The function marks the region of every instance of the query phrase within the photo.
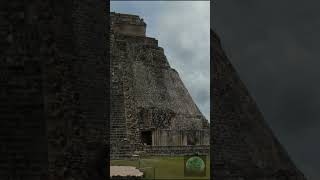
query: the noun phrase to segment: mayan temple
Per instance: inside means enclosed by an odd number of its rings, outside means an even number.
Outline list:
[[[107,179],[108,170],[106,161],[109,150],[111,159],[128,158],[135,154],[160,155],[208,154],[210,145],[211,160],[210,175],[212,180],[305,180],[304,176],[294,164],[265,122],[262,115],[222,49],[220,41],[215,33],[211,31],[211,69],[214,73],[211,77],[211,120],[209,124],[192,99],[176,71],[170,67],[162,48],[158,46],[157,40],[146,36],[146,24],[139,16],[113,13],[109,14],[105,0],[27,1],[0,1],[0,74],[0,104],[1,108],[0,119],[0,180],[94,180]],[[107,55],[110,47],[111,61]],[[106,21],[110,15],[111,24]],[[110,135],[107,125],[110,121]],[[107,144],[110,136],[110,149]],[[110,24],[110,35],[107,30]]]
[[[274,136],[271,130],[267,125],[253,98],[249,95],[248,91],[222,49],[220,41],[217,35],[211,30],[211,62],[213,59],[213,84],[212,88],[213,98],[213,119],[211,125],[211,143],[213,156],[211,156],[211,175],[212,179],[227,180],[233,180],[237,179],[248,180],[305,180],[304,176],[295,166],[284,149]]]
[[[110,159],[124,158],[128,158],[135,154],[164,155],[183,155],[197,152],[200,154],[208,154],[209,150],[209,139],[210,135],[209,124],[192,99],[188,91],[185,87],[178,74],[169,64],[162,48],[158,46],[158,40],[146,36],[146,24],[140,16],[116,13],[110,13],[111,23],[110,47],[111,57],[111,103],[110,143],[111,149]]]

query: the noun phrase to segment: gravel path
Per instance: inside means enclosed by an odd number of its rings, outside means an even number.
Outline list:
[[[143,176],[143,173],[141,171],[134,167],[130,166],[110,166],[110,174],[111,178],[113,176]]]

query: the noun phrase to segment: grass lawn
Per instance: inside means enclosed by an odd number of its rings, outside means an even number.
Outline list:
[[[177,179],[209,179],[210,177],[210,157],[207,157],[206,164],[206,176],[204,177],[184,177],[184,157],[144,157],[140,159],[140,168],[145,168],[144,172],[145,176],[143,176],[147,179],[154,179],[154,169],[155,171],[155,179],[166,179],[170,180]],[[112,160],[110,163],[111,166],[117,165],[120,166],[133,166],[139,168],[139,161],[137,160]],[[153,167],[151,168],[147,168],[145,167]]]

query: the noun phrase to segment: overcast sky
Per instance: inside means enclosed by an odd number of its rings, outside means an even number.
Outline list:
[[[310,180],[320,180],[320,174],[320,52],[320,1],[316,0],[303,1],[293,0],[217,0],[212,11],[212,24],[219,35],[227,55],[233,64],[252,95],[255,99],[266,120],[295,163]]]
[[[159,42],[159,46],[163,47],[167,58],[172,68],[176,69],[185,85],[199,108],[209,121],[210,117],[210,5],[209,1],[158,1],[154,2],[146,1],[111,1],[111,7],[110,11],[114,11],[120,13],[126,13],[138,15],[143,18],[147,25],[147,36],[156,38]]]

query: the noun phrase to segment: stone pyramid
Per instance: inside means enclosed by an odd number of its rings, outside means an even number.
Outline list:
[[[213,77],[211,90],[213,94],[212,116],[213,118],[211,126],[211,146],[213,146],[212,153],[212,168],[211,175],[212,179],[217,179],[221,180],[226,179],[280,179],[301,180],[305,179],[304,175],[299,171],[289,157],[287,153],[278,141],[266,123],[256,104],[243,83],[222,49],[220,41],[215,32],[211,31],[211,59],[213,62]]]
[[[158,46],[158,41],[154,38],[146,36],[146,24],[143,19],[136,15],[117,13],[112,12],[110,15],[111,19],[110,43],[111,61],[111,115],[110,130],[111,158],[125,158],[129,157],[136,151],[143,151],[155,155],[179,155],[191,153],[195,151],[205,153],[209,151],[209,124],[193,100],[179,76],[178,72],[171,67],[165,55],[163,48]]]

